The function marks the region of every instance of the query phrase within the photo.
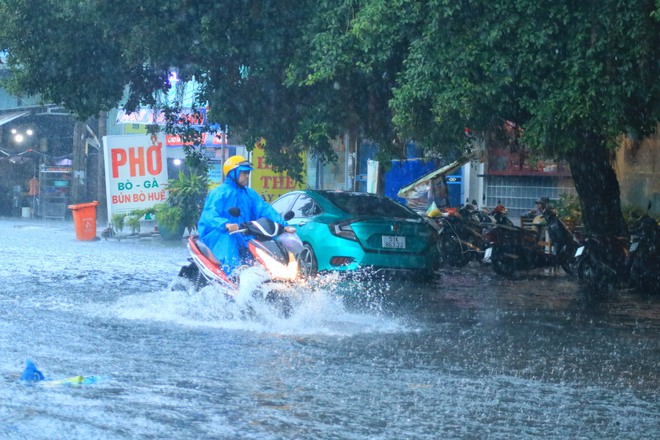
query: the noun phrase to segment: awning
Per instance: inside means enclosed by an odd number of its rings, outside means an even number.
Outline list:
[[[29,114],[29,111],[22,111],[24,112],[19,112],[0,114],[0,126],[12,121],[16,119]]]
[[[406,186],[401,188],[398,193],[398,197],[407,199],[412,197],[418,187],[426,184],[437,176],[451,173],[471,160],[468,158],[462,158],[460,159],[433,171],[419,178]]]

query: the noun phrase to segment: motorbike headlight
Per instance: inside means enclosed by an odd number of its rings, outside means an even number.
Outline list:
[[[256,253],[258,258],[266,269],[269,272],[273,279],[288,280],[295,280],[298,273],[298,264],[293,254],[289,253],[289,264],[285,265],[280,262],[263,250],[259,248],[256,248]]]

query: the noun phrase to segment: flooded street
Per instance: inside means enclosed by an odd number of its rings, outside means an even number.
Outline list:
[[[197,293],[172,289],[178,269],[188,256],[184,243],[150,238],[86,242],[75,241],[73,223],[0,219],[0,405],[0,439],[136,438],[239,438],[272,439],[297,438],[377,439],[501,438],[650,439],[660,437],[660,297],[624,290],[594,298],[583,295],[576,282],[561,272],[531,271],[511,281],[495,275],[489,267],[470,266],[467,270],[445,270],[435,284],[342,280],[330,275],[319,281],[290,319],[284,320],[264,313],[245,320],[233,305],[208,288]],[[24,384],[18,380],[29,357],[51,381],[77,375],[96,377],[90,385]]]

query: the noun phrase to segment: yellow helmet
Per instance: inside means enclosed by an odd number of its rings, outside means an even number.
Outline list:
[[[251,171],[253,168],[252,164],[245,158],[239,155],[236,155],[229,158],[224,162],[223,167],[223,173],[226,177],[230,171],[239,167],[239,171]]]

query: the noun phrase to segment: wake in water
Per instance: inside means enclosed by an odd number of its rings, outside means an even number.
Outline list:
[[[211,327],[293,335],[318,334],[337,336],[347,336],[366,333],[397,333],[410,330],[399,319],[385,315],[379,302],[390,286],[380,280],[364,277],[347,279],[336,273],[318,277],[312,283],[295,286],[287,293],[293,298],[290,316],[283,318],[272,306],[251,297],[252,286],[247,283],[235,299],[231,299],[210,285],[197,291],[177,277],[170,284],[166,290],[126,296],[119,299],[113,310],[117,316],[124,319],[171,322],[181,325]]]

